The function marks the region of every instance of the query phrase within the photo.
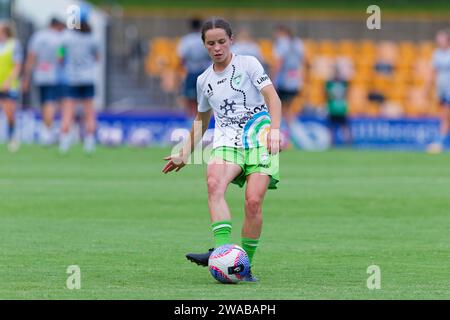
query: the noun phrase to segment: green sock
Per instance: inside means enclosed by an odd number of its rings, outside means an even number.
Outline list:
[[[216,248],[223,245],[232,243],[231,242],[231,235],[232,225],[231,221],[227,220],[222,220],[224,221],[219,221],[215,222],[212,224],[212,228],[214,236]]]
[[[251,266],[252,264],[253,258],[259,243],[259,239],[253,239],[242,237],[242,247],[246,252],[249,258],[250,264]]]

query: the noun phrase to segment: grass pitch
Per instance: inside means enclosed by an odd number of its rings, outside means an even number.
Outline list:
[[[285,152],[281,158],[281,181],[278,191],[268,191],[264,209],[265,222],[262,240],[255,257],[254,273],[261,279],[259,284],[222,285],[215,282],[207,270],[188,262],[183,255],[188,252],[205,250],[213,246],[206,200],[205,166],[188,166],[178,173],[165,176],[161,172],[168,149],[101,149],[92,157],[84,156],[80,148],[74,148],[68,156],[60,156],[56,150],[37,147],[24,147],[16,154],[8,154],[1,145],[0,167],[0,299],[450,299],[450,154],[433,156],[419,153],[352,151],[333,151],[321,153]],[[233,236],[237,244],[242,223],[244,192],[233,184],[226,195],[234,217]],[[81,271],[81,290],[69,290],[66,286],[69,265],[78,265]],[[378,265],[381,271],[381,290],[367,289],[367,267]]]

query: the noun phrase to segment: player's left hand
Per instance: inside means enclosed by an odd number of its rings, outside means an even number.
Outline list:
[[[270,130],[267,136],[267,145],[269,153],[275,155],[279,153],[280,151],[280,144],[281,140],[280,135],[280,130],[278,129],[270,129]]]
[[[180,155],[170,155],[172,156],[165,157],[164,160],[168,161],[167,163],[164,167],[162,171],[162,172],[166,174],[174,170],[177,172],[183,168],[186,164],[186,162],[184,158]]]

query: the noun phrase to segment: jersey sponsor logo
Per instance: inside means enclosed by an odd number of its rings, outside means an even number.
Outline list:
[[[240,74],[236,76],[233,79],[233,84],[237,86],[239,86],[242,80],[242,74]]]
[[[212,84],[208,84],[207,94],[208,98],[212,97],[214,94],[213,89],[211,85]]]
[[[269,77],[265,74],[257,80],[257,84],[259,85],[263,83],[265,81],[269,80]]]
[[[217,85],[219,85],[223,83],[228,79],[226,78],[222,79],[217,82]]]

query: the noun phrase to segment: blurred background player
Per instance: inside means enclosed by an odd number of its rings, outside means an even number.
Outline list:
[[[62,110],[61,129],[60,145],[59,148],[61,153],[65,153],[69,150],[71,143],[71,129],[75,116],[76,108],[79,104],[83,106],[84,122],[84,152],[91,153],[95,151],[95,144],[96,116],[94,107],[95,85],[94,87],[96,65],[99,59],[98,47],[91,31],[91,28],[87,21],[83,20],[80,25],[80,29],[68,30],[64,33],[62,47],[64,83]]]
[[[56,18],[52,18],[49,27],[34,33],[29,43],[29,47],[23,80],[23,91],[29,91],[31,75],[33,76],[33,82],[39,89],[40,102],[42,109],[43,124],[40,130],[40,143],[43,145],[49,145],[54,142],[53,131],[53,126],[56,109],[61,99],[62,92],[61,73],[59,59],[61,55],[62,37],[62,32],[65,27],[63,23]]]
[[[342,130],[345,145],[351,143],[351,138],[348,120],[348,93],[349,83],[347,77],[344,63],[340,63],[339,60],[334,64],[333,77],[325,82],[325,91],[327,99],[327,107],[330,129],[332,139],[334,144],[336,141],[336,135],[338,130]]]
[[[282,102],[283,110],[283,117],[288,124],[293,120],[295,116],[292,104],[293,99],[299,92],[300,88],[302,85],[302,66],[304,62],[304,47],[302,42],[299,38],[294,36],[291,30],[287,27],[283,25],[278,25],[275,31],[274,53],[275,59],[275,63],[273,72],[273,76],[276,88]]]
[[[432,62],[432,69],[431,76],[427,84],[427,91],[429,93],[433,82],[435,82],[437,95],[438,95],[439,103],[442,108],[441,113],[441,119],[440,136],[439,141],[430,144],[428,151],[432,153],[442,152],[446,138],[449,132],[450,122],[450,35],[448,30],[441,30],[436,35],[436,43],[437,47],[433,53]]]
[[[7,22],[0,22],[0,105],[3,109],[7,120],[8,130],[8,149],[11,153],[17,151],[19,147],[19,141],[15,135],[15,114],[17,106],[17,102],[19,97],[19,77],[23,60],[23,53],[21,44],[14,36],[12,26]]]
[[[237,34],[232,46],[232,52],[236,54],[243,55],[248,55],[253,56],[258,59],[260,63],[264,66],[264,60],[262,56],[260,48],[256,41],[252,37],[250,31],[246,28],[242,28]]]
[[[188,115],[192,118],[196,116],[197,100],[196,84],[198,76],[204,72],[208,68],[211,63],[211,60],[201,40],[201,35],[200,31],[202,23],[200,19],[195,18],[190,21],[190,33],[182,37],[178,46],[177,52],[182,64],[186,71],[186,75],[183,88],[184,104]]]

